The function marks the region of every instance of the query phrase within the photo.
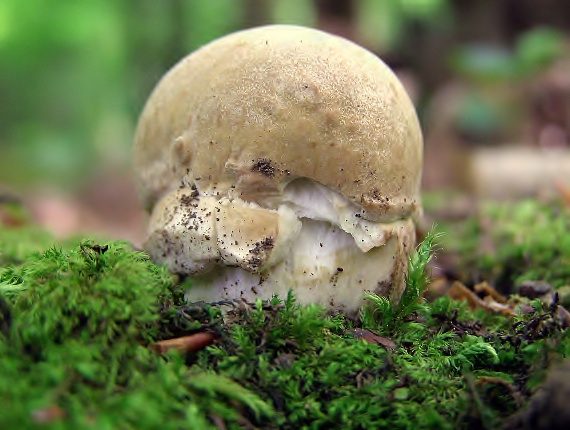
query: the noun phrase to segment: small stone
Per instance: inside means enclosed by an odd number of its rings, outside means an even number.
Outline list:
[[[532,299],[540,297],[550,292],[552,289],[551,285],[547,282],[543,281],[536,281],[530,280],[522,282],[517,288],[519,295]]]

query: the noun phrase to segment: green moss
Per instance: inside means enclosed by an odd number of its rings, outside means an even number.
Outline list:
[[[482,206],[477,218],[470,218],[449,225],[441,229],[454,233],[446,235],[445,246],[447,250],[458,253],[462,267],[456,268],[465,273],[470,273],[475,280],[487,280],[497,285],[503,291],[512,291],[514,287],[526,280],[540,280],[548,282],[555,288],[570,284],[570,212],[559,203],[551,204],[542,203],[536,200],[527,200],[515,203],[488,203]]]
[[[566,356],[570,345],[553,308],[545,308],[534,302],[535,312],[514,319],[471,311],[446,297],[427,304],[420,296],[429,282],[425,267],[430,259],[435,238],[430,234],[410,260],[406,292],[399,305],[392,307],[382,297],[370,296],[359,320],[351,320],[342,315],[328,315],[318,306],[298,306],[293,295],[267,302],[237,303],[224,315],[219,307],[182,303],[182,293],[163,269],[153,265],[143,253],[133,251],[126,244],[85,242],[28,253],[22,261],[12,257],[0,270],[0,402],[3,406],[0,428],[229,428],[300,429],[334,428],[353,429],[378,428],[444,428],[495,427],[523,404],[543,377],[545,370],[556,358]],[[220,333],[218,343],[188,357],[171,354],[161,357],[147,349],[149,342],[192,333],[206,328]],[[45,419],[47,411],[57,411],[55,418]],[[0,245],[0,252],[11,253],[6,245]]]
[[[16,228],[2,228],[0,223],[0,267],[12,265],[17,265],[23,263],[32,254],[36,252],[40,252],[48,248],[53,243],[53,239],[49,234],[42,230],[34,227]]]
[[[163,320],[170,317],[168,310],[180,294],[173,290],[171,279],[164,270],[152,264],[146,255],[131,250],[123,243],[97,245],[85,242],[68,249],[49,248],[46,252],[30,255],[24,264],[0,269],[0,291],[2,303],[0,346],[0,397],[4,412],[0,416],[0,428],[31,428],[43,411],[55,408],[64,412],[66,419],[54,423],[54,427],[77,428],[175,428],[201,423],[200,428],[214,427],[208,419],[215,414],[230,422],[237,422],[242,415],[230,405],[232,400],[242,405],[255,417],[267,416],[272,410],[267,404],[226,377],[187,367],[179,357],[160,358],[144,346],[159,338]]]
[[[562,207],[542,204],[531,200],[508,206],[487,207],[485,213],[492,221],[495,226],[491,234],[492,239],[496,246],[495,252],[488,255],[484,264],[499,275],[507,276],[516,284],[526,280],[543,280],[549,282],[555,287],[570,283],[570,237],[568,233],[570,229],[570,212]],[[510,276],[496,266],[505,263],[506,270],[511,271]]]

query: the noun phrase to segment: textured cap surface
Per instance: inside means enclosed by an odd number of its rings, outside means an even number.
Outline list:
[[[259,203],[271,195],[279,195],[287,183],[297,178],[308,178],[337,190],[348,199],[361,206],[365,220],[388,222],[414,215],[420,210],[419,193],[422,157],[422,137],[414,108],[398,79],[384,63],[370,52],[347,40],[308,28],[278,25],[262,27],[235,33],[212,42],[183,59],[162,78],[146,104],[137,128],[134,147],[134,161],[140,195],[146,207],[151,208],[160,197],[184,183],[195,184],[201,193],[213,195],[236,193],[242,199]]]

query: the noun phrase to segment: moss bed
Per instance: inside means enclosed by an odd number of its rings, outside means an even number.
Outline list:
[[[491,238],[499,244],[490,255],[477,255],[476,239],[481,233],[469,219],[462,222],[461,228],[442,225],[439,230],[449,230],[443,239],[429,232],[410,260],[406,293],[398,305],[393,307],[383,298],[369,295],[357,321],[340,314],[326,314],[320,307],[296,305],[294,295],[256,303],[185,304],[182,293],[189,285],[176,279],[124,242],[83,240],[58,243],[28,224],[0,227],[0,429],[51,428],[148,429],[249,429],[504,428],[538,428],[552,412],[535,406],[549,369],[560,365],[570,350],[568,335],[558,311],[557,294],[550,302],[514,297],[525,311],[510,316],[469,307],[444,295],[428,302],[422,296],[429,283],[429,262],[438,243],[459,255],[461,263],[479,276],[513,285],[522,280],[547,280],[555,289],[569,285],[570,246],[566,238],[545,236],[548,224],[568,232],[570,217],[567,209],[534,203],[525,206],[527,218],[494,223]],[[157,342],[201,332],[210,333],[213,344],[185,355],[172,351],[156,353]],[[496,208],[485,215],[497,220],[506,213]],[[527,228],[521,237],[512,224],[516,222]],[[516,260],[515,270],[500,270]]]

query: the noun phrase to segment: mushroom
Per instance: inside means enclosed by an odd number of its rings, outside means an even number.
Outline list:
[[[403,291],[408,255],[415,245],[415,224],[421,212],[419,192],[423,152],[421,132],[413,105],[394,73],[378,57],[348,40],[313,29],[286,25],[271,25],[237,32],[213,41],[181,60],[161,79],[145,105],[137,127],[134,145],[134,166],[140,198],[151,214],[145,248],[155,262],[166,265],[169,270],[193,279],[187,295],[189,300],[217,301],[223,299],[268,299],[276,294],[283,298],[292,288],[300,304],[313,303],[354,314],[359,309],[365,292],[374,292],[397,301]]]

